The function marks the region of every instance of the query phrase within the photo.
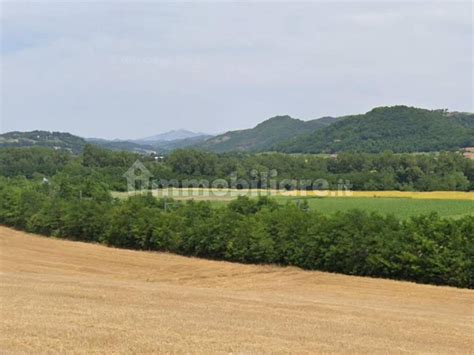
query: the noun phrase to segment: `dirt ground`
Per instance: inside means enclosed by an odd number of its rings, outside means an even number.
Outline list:
[[[154,352],[193,353],[303,353],[326,352],[391,353],[410,352],[462,354],[474,352],[474,291],[384,280],[305,271],[294,268],[244,265],[182,257],[168,254],[120,250],[97,245],[40,237],[0,227],[0,352],[5,353],[80,352],[85,353],[150,353]]]

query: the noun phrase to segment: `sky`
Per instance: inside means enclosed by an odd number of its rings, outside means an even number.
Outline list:
[[[252,127],[269,117],[286,114],[303,119],[363,113],[374,107],[401,104],[431,109],[446,108],[455,111],[473,111],[473,6],[470,1],[386,2],[329,1],[291,2],[220,2],[102,1],[62,1],[48,2],[2,1],[0,14],[1,44],[1,109],[0,132],[40,129],[69,132],[86,137],[119,138],[140,138],[174,129],[184,129],[212,133]]]

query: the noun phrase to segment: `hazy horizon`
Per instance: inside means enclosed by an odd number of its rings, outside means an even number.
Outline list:
[[[1,2],[1,132],[40,130],[69,132],[83,137],[135,139],[179,129],[215,134],[230,130],[250,128],[271,117],[281,115],[307,120],[330,116],[364,113],[377,106],[405,105],[431,109],[447,108],[451,111],[473,111],[473,42],[471,2],[395,3],[388,2],[236,3],[115,3],[108,2],[82,3],[27,3]]]
[[[107,138],[99,136],[86,136],[70,131],[59,131],[54,129],[50,130],[46,129],[41,129],[19,130],[20,132],[39,131],[47,131],[54,132],[69,133],[83,138],[90,139],[101,139],[123,141],[132,141],[145,140],[157,136],[175,132],[184,131],[195,134],[204,135],[216,136],[231,131],[250,129],[263,122],[274,117],[274,116],[265,119],[261,121],[250,127],[239,128],[231,130],[224,127],[220,130],[215,132],[209,132],[192,130],[187,128],[179,127],[181,128],[172,128],[166,131],[159,131],[152,133],[148,134],[148,136],[130,137],[109,137]],[[302,118],[292,117],[292,118],[301,120],[306,121],[313,120],[315,119],[306,119]],[[317,117],[316,119],[326,118],[327,116]],[[0,133],[7,133],[13,131],[1,131]],[[362,112],[358,113],[354,113],[355,115],[359,114],[363,114],[367,112]],[[290,115],[275,115],[278,116],[292,116]],[[457,110],[448,110],[452,112]]]

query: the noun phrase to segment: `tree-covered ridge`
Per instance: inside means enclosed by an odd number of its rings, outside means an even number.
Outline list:
[[[0,148],[19,147],[47,147],[66,150],[76,153],[80,152],[87,142],[82,138],[68,133],[43,131],[35,130],[37,131],[25,132],[9,132],[0,135]]]
[[[199,135],[194,137],[180,138],[172,140],[153,141],[151,140],[110,140],[93,138],[87,139],[88,143],[108,149],[118,151],[125,151],[143,154],[148,154],[152,153],[159,154],[166,154],[173,150],[184,148],[198,144],[204,141],[210,137],[209,135]]]
[[[126,141],[97,139],[85,139],[67,133],[42,131],[22,132],[11,132],[0,135],[0,148],[19,147],[52,147],[77,153],[81,151],[88,142],[108,149],[128,151],[144,154],[156,153],[167,154],[173,150],[190,147],[215,153],[232,152],[254,152],[277,151],[293,153],[336,153],[350,151],[377,153],[389,150],[395,152],[430,152],[448,150],[458,150],[463,147],[474,146],[474,114],[441,110],[428,110],[403,106],[376,108],[365,114],[339,117],[325,117],[315,120],[305,121],[285,116],[277,116],[269,119],[250,129],[229,132],[210,138],[203,136],[160,142]]]
[[[313,132],[303,137],[296,137],[277,145],[276,150],[293,153],[335,153],[347,151],[378,152],[389,150],[396,152],[424,152],[448,150],[456,150],[460,148],[474,145],[474,114],[450,114],[443,110],[428,110],[404,106],[396,106],[392,107],[379,107],[361,115],[348,116],[329,126]]]
[[[446,115],[454,121],[468,128],[474,128],[474,114],[472,113],[458,112],[451,112]]]
[[[329,117],[308,121],[293,118],[289,116],[277,116],[264,121],[253,128],[237,131],[231,131],[211,138],[196,147],[217,153],[234,151],[245,152],[252,152],[267,151],[279,143],[292,137],[312,132],[318,129],[326,126],[336,121],[337,119]]]
[[[91,144],[115,151],[127,151],[146,155],[151,153],[164,154],[176,149],[183,148],[197,144],[208,138],[208,136],[199,136],[188,138],[168,141],[148,142],[150,143],[124,140],[111,140],[96,138],[91,138],[85,139],[68,133],[43,131],[31,131],[29,132],[11,132],[0,134],[0,148],[27,148],[34,147],[53,148],[57,150],[69,151],[75,154],[80,153],[87,144]]]

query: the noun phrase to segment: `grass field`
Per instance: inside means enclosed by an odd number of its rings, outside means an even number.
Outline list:
[[[408,218],[412,216],[434,212],[446,217],[457,218],[467,215],[474,215],[474,202],[463,200],[432,200],[418,199],[396,198],[369,198],[365,197],[355,198],[297,198],[285,197],[277,199],[284,203],[288,201],[296,202],[307,201],[310,208],[326,214],[330,214],[339,211],[347,211],[353,209],[361,209],[370,212],[375,212],[383,214],[392,214],[402,218]]]
[[[474,350],[474,291],[470,290],[304,271],[295,268],[243,265],[181,257],[172,255],[115,249],[97,245],[39,237],[0,227],[0,272],[1,287],[0,348],[3,353],[149,353],[153,352],[206,353],[312,353],[316,352],[391,353],[405,352],[467,354]]]
[[[338,211],[345,211],[353,209],[360,209],[370,212],[377,212],[383,214],[392,214],[402,218],[407,218],[411,216],[435,212],[442,216],[456,218],[467,215],[474,215],[474,192],[411,192],[389,191],[354,191],[351,196],[334,195],[323,197],[319,197],[317,192],[283,192],[269,191],[281,203],[307,201],[311,209],[329,214]],[[227,203],[241,195],[255,197],[268,191],[259,190],[250,192],[237,190],[232,190],[225,194],[220,190],[200,189],[194,189],[190,191],[182,189],[173,189],[169,190],[154,190],[153,194],[157,197],[168,196],[178,200],[211,200],[216,206]],[[129,194],[113,192],[113,196],[124,198]],[[303,194],[307,196],[297,196]]]

